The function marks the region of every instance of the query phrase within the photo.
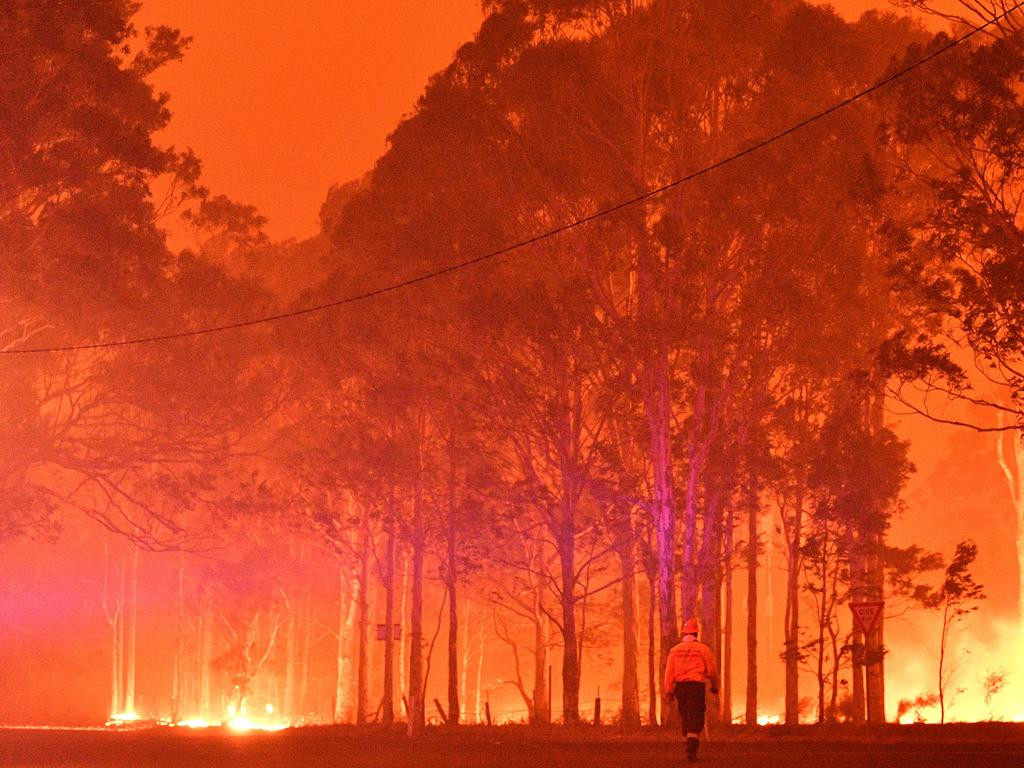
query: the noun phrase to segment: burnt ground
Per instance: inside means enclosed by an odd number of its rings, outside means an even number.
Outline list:
[[[612,727],[538,732],[522,727],[461,729],[457,735],[434,728],[418,739],[407,739],[402,732],[338,727],[313,727],[270,733],[237,734],[219,729],[197,730],[161,728],[131,731],[0,730],[0,765],[4,768],[214,768],[547,768],[624,768],[634,766],[677,768],[683,765],[681,740],[661,731],[625,736]],[[1024,723],[939,726],[890,726],[874,731],[838,728],[760,729],[755,735],[737,731],[704,742],[699,765],[742,768],[933,768],[1024,768]]]

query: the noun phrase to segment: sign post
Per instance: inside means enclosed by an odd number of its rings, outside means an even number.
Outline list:
[[[877,625],[879,617],[881,616],[884,605],[884,601],[865,601],[855,602],[851,601],[849,604],[855,622],[863,634],[865,638],[869,637],[872,633]]]

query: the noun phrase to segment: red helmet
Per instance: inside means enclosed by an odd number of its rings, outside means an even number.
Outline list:
[[[696,618],[689,618],[684,623],[682,628],[683,634],[697,634],[699,630],[698,622]]]

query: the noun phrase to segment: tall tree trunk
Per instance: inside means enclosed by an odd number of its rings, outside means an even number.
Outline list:
[[[112,662],[111,715],[117,715],[123,713],[123,693],[122,689],[123,677],[123,625],[124,621],[121,606],[118,606],[112,627]]]
[[[468,673],[470,661],[471,641],[471,602],[467,599],[464,606],[464,626],[462,634],[463,642],[462,662],[460,668],[460,684],[459,697],[461,709],[460,714],[460,720],[464,722],[468,716]]]
[[[533,593],[534,660],[533,681],[533,710],[532,715],[534,724],[542,725],[550,723],[552,714],[549,707],[549,697],[547,673],[548,667],[548,639],[546,631],[546,618],[543,605],[543,587],[539,586]]]
[[[122,712],[123,657],[125,573],[125,562],[122,554],[120,569],[113,565],[110,550],[109,536],[104,541],[104,581],[103,604],[105,616],[111,629],[111,693],[109,713],[111,717]],[[111,569],[115,572],[117,581],[116,594],[112,596],[113,589],[110,584]]]
[[[401,699],[407,701],[408,690],[409,690],[406,678],[406,639],[408,635],[407,617],[408,613],[409,579],[410,556],[406,552],[402,558],[402,577],[399,602],[398,617],[399,631],[396,640],[398,647],[397,671],[398,675],[398,691]],[[410,713],[406,712],[407,718]]]
[[[285,636],[285,679],[284,702],[284,714],[289,721],[296,722],[298,718],[297,703],[297,630],[297,612],[289,598],[284,606],[287,613]]]
[[[697,537],[698,487],[700,480],[700,469],[698,436],[694,434],[689,440],[687,482],[684,501],[681,564],[681,609],[684,620],[697,616],[697,598],[699,591],[697,552]],[[693,433],[698,432],[702,408],[698,407],[694,419]],[[703,400],[703,387],[699,385],[696,399],[698,404]]]
[[[351,722],[353,715],[350,692],[353,642],[356,607],[360,599],[360,586],[357,580],[352,581],[345,565],[342,561],[339,565],[339,586],[338,629],[336,657],[335,703],[333,717],[333,723]]]
[[[1018,429],[1011,433],[1013,441],[1016,472],[1016,492],[1012,497],[1016,515],[1016,548],[1018,571],[1018,625],[1024,634],[1024,430]],[[1024,675],[1024,637],[1020,637],[1016,645],[1018,649],[1019,674]]]
[[[562,586],[561,595],[561,608],[563,643],[562,683],[563,719],[564,723],[571,726],[579,723],[579,690],[580,680],[579,649],[575,613],[575,529],[570,523],[563,527],[558,543]],[[572,511],[564,510],[563,519],[572,520]]]
[[[886,722],[885,708],[884,637],[884,610],[879,612],[875,626],[866,641],[867,666],[866,675],[866,696],[868,722],[878,724]],[[867,579],[870,590],[870,599],[883,602],[885,581],[884,564],[885,529],[888,510],[883,509],[876,512],[883,517],[869,536],[870,544]],[[868,403],[868,417],[872,433],[879,434],[884,430],[885,402],[885,381],[879,378]]]
[[[482,710],[482,673],[484,662],[485,640],[485,631],[484,622],[481,621],[479,627],[477,664],[475,684],[475,722],[479,724],[482,720],[483,711]]]
[[[425,723],[424,689],[425,677],[424,673],[423,598],[424,563],[426,540],[423,514],[422,455],[419,456],[415,482],[413,504],[412,585],[410,649],[408,730],[410,735],[418,735]]]
[[[636,606],[635,601],[636,587],[634,545],[631,528],[627,520],[626,525],[621,526],[617,538],[616,547],[620,562],[621,572],[622,623],[623,637],[622,700],[620,721],[623,727],[634,729],[640,726],[639,688],[638,677],[638,644],[636,634]]]
[[[383,689],[382,710],[382,722],[388,726],[394,724],[394,623],[395,537],[395,516],[397,512],[392,488],[388,524],[385,561],[385,609]]]
[[[630,293],[635,295],[635,321],[644,351],[638,359],[639,387],[648,431],[652,497],[650,508],[651,526],[655,536],[653,559],[648,572],[651,591],[649,620],[657,611],[657,628],[660,650],[655,668],[654,627],[649,626],[648,685],[650,720],[652,724],[658,723],[657,709],[663,700],[660,689],[662,672],[667,662],[669,651],[679,640],[676,592],[676,506],[674,484],[672,440],[671,363],[665,328],[667,306],[673,299],[660,255],[651,243],[650,212],[645,205],[636,208],[635,229],[639,247],[636,265],[635,282],[630,284]],[[635,89],[631,82],[626,93],[628,99],[635,100],[633,128],[634,152],[632,174],[636,189],[648,188],[647,149],[650,126],[650,112],[645,89]],[[672,721],[674,708],[666,708],[660,722],[665,725]]]
[[[204,595],[202,615],[200,622],[200,631],[198,655],[199,677],[199,689],[201,718],[212,721],[222,715],[218,706],[215,711],[213,702],[211,677],[213,656],[213,620],[212,597],[208,592]]]
[[[656,604],[659,614],[660,653],[658,672],[665,667],[670,649],[678,642],[675,582],[675,549],[676,545],[675,512],[671,447],[671,408],[669,386],[669,364],[666,352],[660,351],[648,360],[641,378],[645,407],[651,442],[653,502],[651,506],[652,525],[656,539]],[[672,715],[670,708],[661,720],[666,724]],[[655,701],[662,701],[659,694]],[[656,683],[661,674],[655,676]]]
[[[365,725],[367,721],[369,666],[369,610],[370,564],[372,537],[368,523],[364,519],[359,557],[358,606],[357,666],[356,677],[356,725]]]
[[[699,560],[700,611],[704,642],[708,644],[716,661],[716,667],[721,668],[721,545],[722,537],[720,513],[720,494],[717,490],[706,493],[708,499],[705,505],[701,546]],[[717,725],[720,720],[720,708],[710,707],[707,712],[707,719],[710,726]]]
[[[759,519],[760,507],[757,490],[753,478],[748,478],[746,498],[747,516],[747,532],[748,542],[746,563],[747,569],[746,672],[745,708],[745,721],[748,726],[757,725],[758,701],[758,557],[760,542]]]
[[[136,715],[136,664],[137,652],[136,645],[137,637],[138,591],[138,574],[139,552],[138,547],[132,546],[130,578],[125,663],[125,690],[124,713],[131,715]]]
[[[723,641],[721,687],[721,711],[724,722],[731,724],[733,720],[732,686],[733,678],[734,585],[734,564],[735,524],[733,507],[730,503],[725,524],[725,551],[723,560],[725,571],[725,599],[723,621]]]
[[[886,723],[885,704],[884,661],[884,611],[880,611],[875,626],[865,642],[866,656],[866,673],[865,677],[867,713],[868,722],[876,724]],[[871,576],[872,600],[882,601],[884,596],[884,565],[880,555],[883,545],[883,533],[872,534],[874,552],[871,557]]]
[[[825,677],[825,641],[826,625],[829,620],[828,609],[828,530],[825,524],[824,528],[824,537],[821,543],[820,563],[821,575],[820,592],[819,597],[820,601],[818,619],[817,656],[816,668],[818,705],[817,719],[820,724],[826,720],[825,695],[826,682]]]
[[[454,727],[459,725],[461,712],[459,695],[458,614],[457,583],[458,570],[457,561],[457,512],[455,458],[450,451],[449,458],[449,470],[447,543],[447,570],[449,598],[448,667],[448,725]]]
[[[172,722],[178,722],[182,716],[183,678],[185,649],[184,645],[185,603],[184,599],[185,567],[184,553],[179,553],[178,561],[175,624],[175,645],[172,676]]]
[[[693,416],[687,448],[687,477],[683,515],[681,608],[684,619],[697,616],[697,599],[700,592],[700,580],[698,570],[706,565],[698,551],[698,510],[702,476],[708,453],[707,432],[709,388],[703,380],[710,365],[709,361],[710,353],[705,349],[700,352],[695,376],[698,380],[693,399]],[[705,533],[704,540],[709,539]]]
[[[660,677],[657,665],[657,611],[658,577],[657,558],[649,553],[647,575],[649,588],[647,634],[648,643],[647,650],[648,716],[650,724],[654,725],[658,724],[658,703],[661,698],[659,689],[660,683]]]
[[[865,669],[864,661],[865,653],[864,637],[857,623],[854,621],[851,644],[851,674],[853,679],[852,694],[852,719],[855,724],[863,723],[866,718]],[[860,546],[855,532],[850,528],[847,533],[847,548],[850,555],[850,586],[851,596],[855,599],[863,599],[862,567],[860,563]]]
[[[829,721],[834,722],[838,719],[839,694],[842,662],[842,651],[839,639],[839,626],[837,620],[830,623],[829,632],[831,641],[832,661],[831,690],[831,699],[829,707]],[[844,575],[838,562],[833,566],[832,579],[833,612],[838,605],[838,598],[841,581]]]
[[[997,432],[996,450],[998,462],[1006,481],[1010,499],[1014,508],[1016,528],[1015,535],[1018,575],[1018,633],[1016,659],[1012,660],[1016,665],[1018,674],[1024,675],[1024,430],[1016,429],[1009,432],[1009,439],[1012,444],[1012,461],[1008,459],[1005,444],[1007,437],[1003,432]],[[997,411],[998,427],[1004,427],[1004,418],[1002,411]]]
[[[803,488],[799,487],[794,500],[794,513],[788,525],[787,556],[787,579],[785,617],[785,723],[791,725],[799,724],[799,663],[801,658],[799,608],[799,582],[803,520]]]
[[[311,668],[312,638],[312,594],[307,586],[304,590],[303,600],[301,633],[302,637],[299,674],[299,682],[297,694],[297,705],[300,722],[304,722],[310,712],[309,687]]]
[[[866,708],[865,700],[864,665],[863,661],[864,651],[864,643],[863,634],[855,627],[852,634],[851,646],[853,687],[851,703],[852,709],[852,721],[859,724],[865,722],[865,712]]]
[[[938,694],[940,710],[940,725],[945,723],[946,702],[945,689],[946,685],[945,664],[949,631],[951,625],[950,612],[950,606],[947,598],[943,610],[942,627],[940,639],[940,646],[938,664]]]

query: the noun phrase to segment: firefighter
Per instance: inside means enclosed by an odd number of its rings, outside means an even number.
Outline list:
[[[710,683],[710,692],[716,695],[718,691],[718,678],[715,662],[710,648],[698,639],[699,626],[696,618],[690,618],[683,624],[683,640],[670,650],[667,661],[664,682],[664,694],[667,701],[674,696],[680,713],[682,730],[686,738],[687,761],[693,762],[697,760],[700,735],[704,727],[706,706],[706,689]]]

